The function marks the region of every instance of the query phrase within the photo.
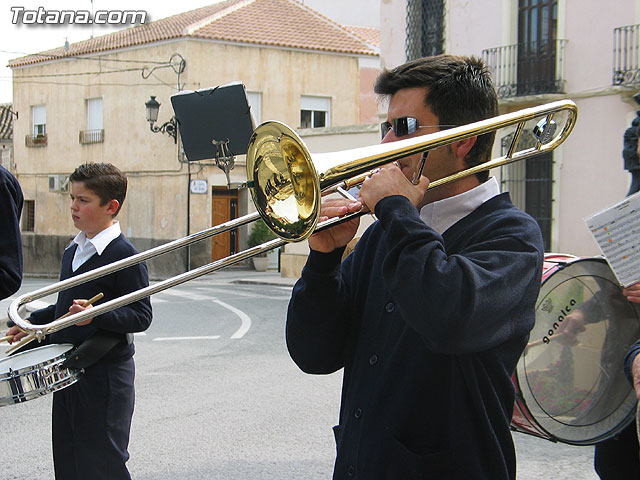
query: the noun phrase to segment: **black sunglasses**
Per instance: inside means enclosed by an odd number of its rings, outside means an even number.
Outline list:
[[[388,133],[392,128],[396,137],[400,137],[412,134],[420,128],[436,127],[439,128],[448,128],[455,127],[455,125],[427,125],[421,126],[416,118],[412,117],[400,117],[393,120],[393,124],[387,121],[381,123],[381,132],[383,140]]]

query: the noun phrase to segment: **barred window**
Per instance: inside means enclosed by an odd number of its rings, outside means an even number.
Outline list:
[[[22,221],[21,230],[24,232],[34,232],[35,228],[35,200],[24,200],[22,215]]]
[[[543,235],[545,251],[550,251],[551,247],[552,225],[553,181],[553,152],[539,154],[520,162],[515,162],[501,167],[502,191],[508,191],[513,202],[520,209],[527,212],[537,221]],[[526,136],[521,137],[516,148],[521,150],[535,146],[535,142],[532,136]],[[502,138],[501,145],[502,155],[506,154],[513,138],[513,133]]]
[[[406,52],[407,60],[411,60],[427,56],[431,56],[440,54],[444,52],[444,22],[445,0],[407,0],[406,43]]]
[[[562,51],[558,47],[557,32],[558,4],[557,0],[519,0],[518,15],[518,49],[517,56],[518,67],[517,72],[518,78],[517,95],[532,95],[546,93],[559,93],[563,91],[564,86],[557,74]]]

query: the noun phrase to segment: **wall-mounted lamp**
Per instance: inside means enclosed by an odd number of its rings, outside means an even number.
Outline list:
[[[171,117],[171,119],[160,126],[154,125],[157,120],[160,106],[161,104],[157,101],[155,96],[150,96],[150,100],[145,103],[146,109],[146,118],[150,125],[151,131],[155,133],[160,132],[165,133],[174,138],[174,143],[177,143],[177,125],[175,117]]]

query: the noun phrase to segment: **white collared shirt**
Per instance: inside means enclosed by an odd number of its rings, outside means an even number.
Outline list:
[[[420,210],[420,216],[426,224],[441,234],[457,222],[472,212],[485,202],[497,195],[501,193],[496,178],[492,177],[486,181],[472,189],[455,196],[446,198],[426,205]]]
[[[84,232],[79,232],[67,248],[71,247],[74,243],[78,245],[72,263],[72,270],[74,272],[92,256],[96,253],[100,256],[110,242],[117,238],[121,233],[121,229],[118,221],[115,221],[111,226],[105,229],[90,239],[86,237]]]

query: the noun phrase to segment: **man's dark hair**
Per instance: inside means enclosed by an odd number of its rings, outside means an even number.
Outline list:
[[[111,163],[87,163],[79,166],[75,170],[70,176],[70,182],[83,182],[86,188],[96,194],[100,198],[101,206],[114,199],[119,202],[118,210],[115,212],[114,217],[118,214],[125,200],[127,188],[127,176]]]
[[[438,118],[440,124],[460,126],[499,115],[498,114],[498,103],[495,89],[488,70],[479,58],[448,55],[439,55],[414,60],[390,70],[385,69],[377,78],[374,88],[375,93],[384,96],[391,96],[401,89],[421,87],[429,87],[424,102]],[[489,161],[495,136],[495,131],[478,137],[474,145],[465,158],[470,167]],[[476,174],[482,183],[488,178],[489,171]]]

